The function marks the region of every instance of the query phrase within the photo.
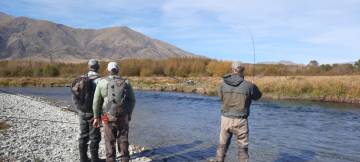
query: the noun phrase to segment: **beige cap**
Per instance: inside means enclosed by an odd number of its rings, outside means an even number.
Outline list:
[[[112,69],[119,70],[119,65],[115,62],[109,62],[107,68],[107,69],[110,73],[112,70]]]

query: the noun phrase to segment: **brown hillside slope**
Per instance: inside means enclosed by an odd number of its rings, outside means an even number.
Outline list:
[[[103,60],[116,60],[132,58],[140,58],[163,59],[177,57],[199,57],[167,43],[151,38],[141,33],[135,31],[127,27],[116,27],[100,29],[78,29],[42,20],[37,20],[24,17],[14,17],[0,12],[0,60],[25,59],[40,60],[44,61],[77,62],[86,60],[90,58],[97,58]]]

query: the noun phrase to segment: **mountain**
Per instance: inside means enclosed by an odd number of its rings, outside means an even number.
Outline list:
[[[100,29],[81,29],[73,28],[63,25],[41,20],[37,20],[25,17],[14,17],[0,12],[0,60],[25,59],[48,61],[67,62],[78,62],[86,60],[90,58],[95,58],[106,61],[111,60],[116,60],[134,58],[140,58],[163,59],[177,57],[201,57],[159,40],[153,39],[143,34],[126,27],[116,27]]]
[[[300,65],[298,64],[290,61],[282,60],[281,61],[275,62],[260,62],[256,64],[276,64],[291,65]]]

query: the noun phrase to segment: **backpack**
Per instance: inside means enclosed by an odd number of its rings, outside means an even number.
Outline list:
[[[128,87],[127,80],[119,77],[114,77],[116,78],[107,78],[108,82],[107,89],[107,97],[108,101],[104,108],[105,112],[109,115],[109,119],[110,121],[114,120],[118,117],[126,115],[130,112],[125,104],[125,102],[127,95],[127,91]]]
[[[84,75],[77,78],[72,82],[71,87],[71,91],[73,95],[73,99],[78,110],[82,111],[83,112],[92,112],[92,107],[93,99],[96,87],[96,85],[93,81],[98,78],[100,77],[96,75],[92,76]]]

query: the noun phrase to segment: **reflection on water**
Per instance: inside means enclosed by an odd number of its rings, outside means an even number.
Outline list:
[[[253,104],[249,120],[250,128],[250,155],[252,161],[269,161],[278,162],[289,161],[293,162],[320,161],[332,162],[339,161],[360,161],[360,106],[345,104],[324,103],[304,101],[278,100],[261,100]],[[158,161],[202,161],[215,155],[216,147],[218,140],[220,121],[220,103],[217,97],[210,97],[192,94],[165,92],[136,91],[137,103],[130,129],[130,139],[132,143],[145,146],[151,149],[140,156],[148,156]],[[0,90],[14,91],[27,95],[42,96],[65,101],[71,104],[69,88],[0,88]],[[228,161],[236,161],[236,145],[234,139],[227,156]]]

